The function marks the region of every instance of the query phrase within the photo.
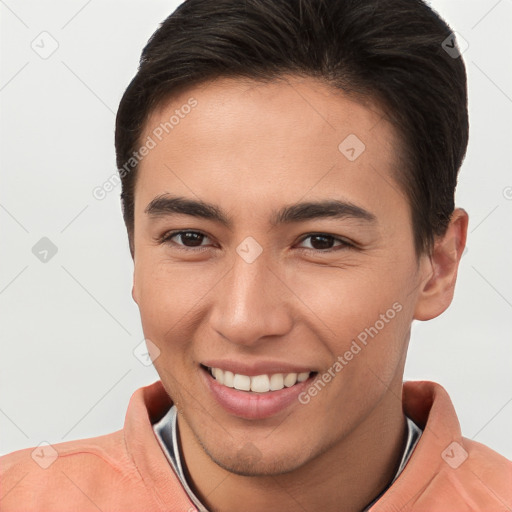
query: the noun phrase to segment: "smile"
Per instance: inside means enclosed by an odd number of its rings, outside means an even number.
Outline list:
[[[263,374],[254,376],[250,376],[236,373],[218,368],[207,367],[208,372],[218,383],[226,387],[248,392],[263,393],[282,390],[284,387],[288,388],[305,381],[309,378],[312,372],[292,373],[285,373]]]

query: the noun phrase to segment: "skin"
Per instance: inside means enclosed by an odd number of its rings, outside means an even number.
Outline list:
[[[458,208],[445,235],[437,239],[432,254],[415,254],[410,207],[393,174],[399,163],[399,138],[371,101],[357,102],[313,78],[290,77],[267,84],[224,78],[189,89],[156,109],[148,121],[142,140],[192,97],[199,103],[139,164],[135,200],[133,297],[140,309],[144,335],[161,350],[154,363],[165,388],[178,407],[178,427],[188,480],[200,499],[212,511],[249,511],[335,510],[356,511],[368,504],[392,479],[403,450],[405,422],[401,406],[403,368],[413,319],[428,320],[442,313],[452,300],[458,265],[466,241],[467,214]],[[358,334],[373,325],[396,302],[403,308],[307,405],[296,403],[271,418],[250,421],[231,415],[213,401],[200,376],[200,361],[227,357],[245,361],[267,360],[292,362],[323,374],[346,352]],[[336,199],[354,204],[375,216],[373,223],[359,218],[320,218],[273,226],[270,222],[273,212],[297,202]],[[184,214],[150,215],[145,210],[152,200],[164,194],[202,200],[220,207],[232,221],[230,228],[212,220]],[[349,161],[337,147],[350,134],[355,134],[367,147],[355,161]],[[259,243],[263,253],[249,264],[235,250],[249,235]],[[200,231],[196,246],[178,235],[162,243],[161,237],[173,230]],[[314,232],[335,237],[320,240],[306,236]]]

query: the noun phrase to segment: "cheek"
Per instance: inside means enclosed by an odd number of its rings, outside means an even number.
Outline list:
[[[367,327],[371,326],[379,319],[379,315],[384,313],[403,297],[406,286],[398,276],[385,272],[378,268],[369,266],[348,268],[332,268],[312,267],[296,273],[293,279],[288,282],[289,287],[303,304],[302,310],[306,317],[320,326],[324,326],[324,330],[337,338],[349,340]],[[393,316],[393,309],[389,316]]]
[[[218,280],[215,273],[211,270],[194,264],[175,264],[149,256],[145,258],[141,250],[140,256],[135,268],[134,283],[144,331],[145,335],[151,339],[151,335],[162,342],[168,337],[180,338],[180,333],[186,332],[197,320],[197,313],[208,298],[210,293],[214,293],[215,284]]]
[[[394,378],[401,364],[406,347],[413,311],[409,292],[410,278],[406,271],[400,275],[384,272],[380,269],[367,267],[363,269],[323,269],[308,273],[304,272],[296,279],[294,291],[308,307],[301,307],[302,319],[321,342],[329,355],[333,366],[340,356],[343,361],[335,368],[331,367],[336,376],[330,391],[332,400],[345,399],[352,403],[355,396],[360,400],[370,400],[384,391]],[[361,388],[361,382],[369,384]],[[323,402],[328,406],[330,399]]]

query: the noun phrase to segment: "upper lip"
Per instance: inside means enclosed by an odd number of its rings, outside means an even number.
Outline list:
[[[202,361],[201,365],[212,368],[219,368],[225,371],[230,371],[234,374],[239,374],[249,376],[254,376],[266,374],[272,374],[281,373],[285,374],[292,373],[301,373],[314,371],[311,367],[289,363],[290,362],[268,361],[256,361],[252,362],[244,361],[245,362],[223,359],[216,360],[212,360]]]

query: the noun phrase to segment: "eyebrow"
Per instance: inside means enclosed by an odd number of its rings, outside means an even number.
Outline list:
[[[304,202],[288,205],[276,212],[272,213],[270,222],[271,226],[302,222],[322,218],[333,218],[340,219],[349,218],[362,220],[371,223],[376,223],[376,215],[352,203],[340,200],[328,199],[319,201]],[[229,216],[219,207],[205,201],[164,194],[154,198],[146,207],[145,213],[152,217],[171,216],[177,214],[186,215],[215,221],[229,228],[233,226],[233,219]]]

